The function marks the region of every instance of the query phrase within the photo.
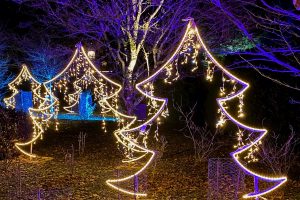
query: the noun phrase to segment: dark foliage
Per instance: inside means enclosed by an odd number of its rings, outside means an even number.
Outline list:
[[[19,140],[27,138],[32,131],[26,114],[21,112],[17,112],[14,110],[10,110],[0,107],[0,160],[13,157],[16,155],[16,151],[14,147],[14,143]]]

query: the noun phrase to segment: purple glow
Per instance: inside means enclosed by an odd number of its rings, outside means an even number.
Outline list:
[[[248,169],[238,160],[237,155],[245,151],[250,148],[257,143],[267,134],[267,130],[250,127],[241,123],[231,116],[222,105],[222,102],[225,102],[237,97],[248,89],[249,85],[249,84],[243,81],[236,77],[228,71],[219,63],[215,59],[211,54],[206,46],[203,41],[201,37],[193,20],[189,22],[194,29],[196,29],[198,38],[201,44],[208,56],[215,65],[223,72],[232,79],[236,81],[243,86],[243,88],[237,92],[233,94],[226,97],[221,98],[217,98],[217,103],[221,110],[227,117],[227,118],[239,127],[240,127],[249,131],[253,132],[257,132],[261,133],[259,137],[258,137],[250,144],[237,149],[237,150],[231,153],[231,155],[240,168],[242,168],[247,174],[252,176],[256,178],[256,181],[260,179],[269,182],[273,182],[277,183],[274,186],[262,191],[257,191],[244,195],[244,198],[257,197],[263,195],[272,191],[287,181],[287,177],[281,177],[275,178],[263,176],[256,173]]]

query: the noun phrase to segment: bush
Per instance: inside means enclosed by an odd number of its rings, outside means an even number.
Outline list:
[[[1,160],[13,157],[17,155],[17,151],[14,147],[14,143],[17,141],[23,140],[28,138],[31,132],[31,130],[28,118],[26,114],[21,112],[16,112],[15,110],[11,110],[0,107],[0,160]]]

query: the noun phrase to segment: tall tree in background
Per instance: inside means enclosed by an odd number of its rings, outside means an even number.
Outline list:
[[[5,90],[4,90],[7,86],[7,85],[12,79],[8,71],[8,62],[9,60],[7,56],[5,51],[7,50],[6,37],[0,29],[0,102],[2,102],[2,100],[5,94]]]
[[[255,2],[244,0],[209,0],[214,8],[214,13],[210,15],[218,15],[219,17],[226,18],[232,28],[238,30],[246,39],[253,48],[242,50],[237,50],[230,53],[233,55],[237,55],[241,58],[230,66],[233,67],[252,67],[258,71],[263,76],[283,85],[300,91],[300,90],[296,83],[300,76],[300,60],[299,62],[300,53],[299,42],[300,32],[299,28],[300,16],[299,12],[293,6],[292,1],[288,2],[259,0]],[[291,80],[290,82],[286,82],[287,78]]]
[[[283,2],[279,0],[274,1],[260,0],[202,0],[192,1],[184,0],[180,1],[162,0],[140,0],[92,1],[84,0],[80,1],[34,0],[11,0],[31,10],[37,18],[39,23],[51,34],[55,37],[80,39],[87,43],[93,42],[93,46],[98,50],[97,54],[100,59],[106,61],[111,70],[119,72],[118,74],[126,88],[123,92],[123,97],[129,108],[133,104],[137,104],[132,97],[134,93],[132,87],[141,75],[146,76],[151,73],[153,69],[160,65],[176,46],[180,37],[183,23],[181,19],[191,16],[195,17],[198,24],[205,29],[203,36],[208,42],[209,47],[215,52],[233,56],[235,62],[230,65],[231,68],[252,67],[263,76],[285,86],[298,90],[296,82],[300,75],[299,50],[299,38],[300,32],[298,27],[300,16],[297,10],[297,1]]]
[[[22,43],[20,51],[24,51],[24,58],[29,65],[30,66],[30,70],[37,80],[41,82],[44,82],[51,79],[60,72],[63,68],[67,61],[68,56],[73,52],[65,46],[61,45],[51,44],[50,40],[46,38],[33,42],[27,38],[25,38],[18,43]]]
[[[193,1],[183,0],[179,1],[163,0],[138,0],[94,1],[84,0],[80,1],[34,0],[13,0],[27,8],[29,7],[36,16],[40,24],[48,30],[48,34],[53,34],[53,37],[70,38],[79,39],[87,43],[92,42],[102,60],[106,61],[111,71],[117,71],[121,81],[126,86],[123,92],[123,98],[129,113],[132,113],[134,106],[139,103],[134,97],[135,93],[133,87],[137,80],[141,75],[146,76],[151,73],[153,69],[160,65],[168,55],[172,52],[182,33],[180,28],[185,24],[180,21],[193,13],[198,8]]]

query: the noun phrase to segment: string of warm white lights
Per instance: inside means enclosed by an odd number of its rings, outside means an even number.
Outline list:
[[[138,196],[145,196],[148,194],[137,192],[133,192],[129,190],[124,189],[118,185],[120,183],[132,179],[136,176],[140,175],[152,162],[156,154],[155,151],[149,149],[145,147],[147,144],[145,141],[147,137],[147,134],[145,134],[147,127],[151,125],[161,114],[164,110],[167,104],[167,99],[163,98],[154,97],[152,92],[144,92],[145,86],[150,88],[149,82],[156,77],[159,72],[167,67],[167,64],[166,64],[160,68],[160,70],[147,79],[141,82],[136,85],[136,89],[142,94],[149,98],[152,102],[156,102],[156,105],[157,111],[152,115],[147,119],[141,124],[133,126],[133,125],[136,120],[135,116],[127,126],[124,126],[122,129],[115,131],[115,136],[120,143],[129,149],[126,160],[123,160],[123,162],[134,162],[146,157],[148,155],[150,155],[150,158],[142,168],[133,174],[125,177],[124,178],[110,179],[106,181],[108,185],[117,190],[127,194]],[[139,135],[137,136],[145,135],[143,142],[144,146],[139,145],[137,139],[134,135]],[[132,117],[125,115],[126,118],[132,118]],[[124,115],[118,112],[118,116]],[[133,155],[135,154],[140,154],[137,156]]]
[[[24,82],[29,81],[31,85],[31,90],[33,94],[32,99],[33,108],[29,108],[29,114],[33,122],[33,132],[29,141],[25,142],[16,142],[15,147],[22,153],[30,157],[36,157],[32,152],[32,147],[33,143],[35,143],[37,139],[41,138],[44,131],[48,126],[48,122],[52,115],[49,111],[50,107],[52,108],[54,104],[50,105],[50,101],[47,96],[42,93],[43,88],[41,84],[32,76],[28,69],[23,63],[21,71],[17,77],[9,84],[9,89],[13,91],[13,94],[9,97],[4,99],[5,105],[6,103],[7,108],[12,108],[13,110],[16,106],[16,101],[15,97],[19,92],[18,87],[22,85]],[[24,150],[23,148],[30,145],[30,152]],[[34,114],[38,112],[40,114]]]
[[[64,103],[68,105],[62,107],[69,112],[73,112],[79,101],[81,92],[90,88],[94,98],[98,103],[102,109],[101,113],[113,112],[123,126],[114,132],[114,134],[119,144],[125,147],[126,151],[126,159],[122,162],[135,162],[147,157],[147,162],[143,167],[133,174],[122,178],[112,179],[107,180],[106,183],[113,188],[128,194],[138,196],[146,196],[146,194],[125,189],[119,186],[120,183],[130,180],[139,175],[151,164],[155,156],[155,151],[151,150],[147,148],[147,141],[150,128],[153,123],[160,124],[160,116],[166,117],[167,113],[167,99],[154,96],[154,89],[153,82],[162,72],[166,73],[165,83],[170,83],[179,79],[180,75],[178,69],[179,65],[191,64],[193,66],[191,70],[193,73],[198,67],[197,59],[200,49],[203,49],[207,62],[206,79],[212,82],[214,74],[214,69],[217,68],[223,72],[222,85],[220,88],[220,97],[216,99],[219,107],[220,120],[217,123],[217,127],[224,125],[226,121],[233,122],[238,128],[237,136],[238,140],[237,148],[231,155],[237,164],[248,174],[256,178],[254,179],[274,183],[274,185],[262,191],[256,190],[249,194],[244,195],[244,198],[252,198],[259,197],[274,190],[287,181],[287,177],[268,177],[248,169],[243,163],[242,158],[251,161],[258,161],[254,154],[258,150],[258,146],[267,133],[267,130],[248,126],[235,119],[228,111],[228,107],[227,102],[237,99],[239,103],[238,110],[238,117],[244,117],[243,106],[243,102],[244,92],[249,88],[249,84],[233,75],[220,64],[216,60],[211,54],[205,45],[193,20],[189,17],[185,33],[180,43],[175,51],[166,63],[162,66],[153,74],[146,79],[136,84],[135,88],[148,99],[148,107],[149,107],[147,119],[141,123],[137,123],[136,117],[132,116],[126,115],[118,111],[118,97],[119,93],[122,89],[121,85],[109,79],[95,67],[86,54],[80,42],[71,60],[64,70],[52,79],[46,82],[42,85],[33,78],[25,65],[15,80],[10,83],[9,87],[13,92],[13,96],[3,99],[8,107],[14,108],[16,102],[15,97],[18,93],[18,86],[24,81],[30,81],[33,94],[34,107],[28,110],[33,122],[33,134],[31,140],[23,143],[19,142],[15,144],[16,148],[26,155],[34,158],[36,155],[32,154],[32,145],[40,138],[49,125],[49,119],[57,117],[60,103],[55,95],[57,93],[61,93],[64,97]],[[23,150],[23,147],[30,145],[30,152]],[[250,132],[249,137],[244,138],[247,132]],[[242,157],[243,153],[247,155]]]
[[[81,93],[90,89],[95,102],[99,102],[101,113],[104,114],[108,113],[110,111],[100,103],[105,99],[114,99],[114,107],[118,106],[117,105],[116,101],[118,92],[123,88],[118,83],[114,82],[108,78],[101,72],[96,68],[87,55],[81,43],[79,43],[75,46],[77,47],[74,53],[72,58],[68,64],[63,71],[50,80],[44,83],[51,89],[51,96],[56,96],[54,95],[61,93],[64,97],[64,102],[61,104],[68,104],[62,107],[67,112],[75,114],[76,106],[78,110],[80,108],[78,107]],[[103,119],[102,125],[104,130],[106,131],[105,125],[105,121]]]
[[[55,114],[57,115],[58,108],[58,100],[56,99],[50,99],[50,94],[46,87],[43,84],[41,88],[45,91],[44,95],[45,96],[40,98],[44,101],[42,101],[38,108],[29,108],[29,113],[33,123],[33,132],[32,136],[30,140],[26,142],[19,142],[15,143],[15,147],[22,153],[30,157],[36,157],[36,155],[32,153],[33,148],[33,144],[40,138],[42,139],[42,135],[49,126],[49,122],[51,118],[52,119]],[[30,146],[30,152],[23,150],[25,149],[22,148],[26,146]],[[57,120],[55,123],[56,127],[57,125]]]
[[[256,162],[256,158],[252,155],[257,149],[256,145],[259,144],[261,139],[266,134],[265,130],[252,127],[246,126],[235,120],[227,111],[228,107],[226,102],[236,97],[239,99],[239,104],[238,117],[244,117],[243,108],[243,93],[250,85],[234,76],[217,62],[207,49],[199,33],[193,20],[188,18],[189,22],[184,36],[175,52],[168,61],[151,76],[136,85],[137,90],[151,100],[149,105],[153,108],[159,108],[155,115],[154,115],[148,120],[140,126],[129,129],[122,129],[116,132],[115,134],[117,138],[123,145],[129,145],[124,142],[124,138],[129,143],[133,143],[135,148],[136,143],[126,136],[129,134],[127,133],[142,128],[142,126],[146,126],[151,123],[154,119],[158,119],[163,109],[166,105],[167,100],[162,98],[153,97],[153,90],[154,90],[152,82],[162,71],[166,71],[167,76],[165,80],[166,83],[170,83],[175,80],[179,79],[178,66],[178,62],[180,55],[184,57],[182,64],[188,64],[191,54],[187,52],[193,52],[193,49],[197,49],[191,58],[192,59],[191,63],[197,64],[196,59],[199,49],[203,48],[207,57],[208,62],[207,75],[206,79],[211,82],[213,78],[213,72],[215,67],[219,68],[227,77],[223,76],[222,80],[224,85],[220,89],[221,98],[216,99],[220,108],[219,112],[221,115],[220,119],[217,124],[217,126],[222,126],[228,120],[229,120],[236,124],[240,128],[249,130],[252,132],[261,132],[263,133],[252,142],[244,144],[242,140],[239,140],[239,148],[232,155],[235,160],[239,165],[243,169],[249,174],[259,179],[270,182],[275,182],[275,185],[263,191],[256,191],[250,194],[244,195],[245,198],[250,197],[257,197],[272,191],[281,185],[286,181],[286,177],[267,177],[254,172],[244,166],[239,159],[238,155],[249,149],[255,149],[245,157]],[[108,180],[107,183],[114,188],[126,193],[139,196],[143,196],[146,194],[136,194],[112,184],[117,183],[130,179],[142,172],[141,170],[133,175],[120,179]],[[144,149],[144,154],[131,160],[135,161],[145,157],[146,153],[153,154],[146,166],[148,166],[156,153],[140,146],[136,146],[140,151]],[[232,86],[228,93],[225,88],[225,83],[230,83]],[[238,91],[236,85],[238,83],[245,87]],[[242,139],[243,131],[239,131],[238,138]],[[193,71],[198,68],[195,67],[191,70]],[[148,92],[144,90],[148,88]],[[158,106],[158,101],[161,104]]]
[[[235,119],[234,117],[230,115],[226,108],[226,103],[233,99],[238,98],[241,104],[239,108],[238,114],[243,115],[242,109],[243,105],[241,102],[244,95],[242,94],[249,88],[249,84],[243,81],[232,74],[221,65],[211,54],[205,45],[199,33],[193,20],[190,20],[188,25],[195,33],[202,47],[207,55],[211,61],[218,68],[232,80],[232,82],[236,82],[243,86],[241,90],[232,92],[230,94],[223,97],[217,98],[217,102],[219,106],[222,113],[226,116],[227,120],[229,120],[238,126],[238,128],[248,131],[252,133],[258,133],[254,140],[241,146],[235,151],[231,153],[231,154],[235,161],[247,174],[252,176],[256,179],[268,182],[273,182],[274,185],[264,190],[260,191],[255,191],[242,197],[247,198],[254,198],[259,197],[268,193],[276,189],[288,180],[286,177],[273,177],[265,176],[261,174],[255,172],[249,169],[244,165],[240,159],[239,155],[252,149],[252,150],[257,151],[257,146],[265,136],[267,134],[267,130],[248,126],[243,124]],[[250,158],[257,159],[252,156],[248,157]],[[240,135],[244,132],[239,132]],[[254,155],[251,153],[247,155]]]
[[[13,93],[12,95],[8,97],[3,99],[5,104],[6,104],[6,107],[9,108],[15,109],[16,105],[16,100],[15,98],[18,93],[19,95],[19,91],[18,87],[24,83],[24,81],[29,81],[31,85],[31,90],[34,91],[40,84],[31,74],[25,64],[23,64],[20,72],[16,78],[11,82],[8,84],[9,88]]]

